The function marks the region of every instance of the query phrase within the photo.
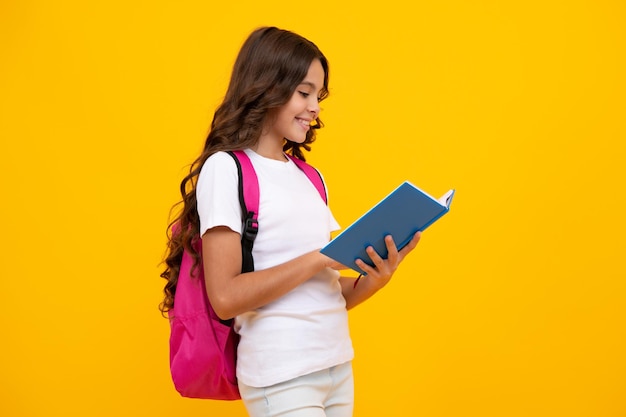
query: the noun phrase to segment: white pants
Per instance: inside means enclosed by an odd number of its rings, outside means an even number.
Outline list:
[[[350,361],[343,364],[267,387],[259,388],[252,387],[239,383],[240,393],[250,417],[352,417],[354,395],[352,365]]]

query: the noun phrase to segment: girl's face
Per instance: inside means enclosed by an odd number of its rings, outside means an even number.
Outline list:
[[[319,97],[324,86],[324,70],[319,60],[315,59],[311,64],[307,74],[303,80],[296,88],[290,100],[277,110],[274,116],[270,119],[273,123],[263,136],[270,138],[278,142],[282,146],[284,139],[298,143],[303,143],[312,122],[318,117],[320,110],[319,101]]]

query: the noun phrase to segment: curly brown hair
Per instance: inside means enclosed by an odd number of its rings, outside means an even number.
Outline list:
[[[324,70],[324,85],[321,92],[320,101],[328,96],[328,84],[329,70],[328,61],[315,44],[295,33],[273,27],[263,27],[252,32],[242,46],[234,65],[229,85],[224,100],[215,113],[202,153],[191,165],[188,173],[179,184],[182,200],[173,207],[183,206],[180,212],[167,227],[168,240],[167,251],[164,261],[166,268],[159,276],[167,280],[164,290],[164,299],[160,306],[161,313],[165,314],[174,307],[174,300],[183,251],[187,250],[194,258],[194,268],[201,266],[201,254],[194,249],[194,243],[199,240],[199,219],[196,206],[196,188],[197,178],[204,163],[213,154],[219,151],[239,150],[253,147],[259,139],[268,113],[288,102],[297,87],[305,77],[312,62],[316,59],[320,61]],[[317,129],[324,126],[318,117],[316,123],[307,133],[305,141],[300,144],[285,140],[284,151],[304,160],[303,149],[309,151]]]

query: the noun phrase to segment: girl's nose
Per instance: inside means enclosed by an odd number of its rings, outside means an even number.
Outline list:
[[[319,102],[317,98],[314,98],[311,102],[309,106],[309,110],[313,117],[314,118],[316,118],[319,114],[320,110],[320,106]]]

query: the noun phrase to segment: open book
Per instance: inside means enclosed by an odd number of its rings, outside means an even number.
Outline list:
[[[388,256],[388,251],[383,238],[391,234],[399,251],[408,244],[417,231],[422,231],[448,212],[455,190],[451,190],[438,199],[432,197],[406,180],[386,197],[368,211],[321,249],[323,254],[360,273],[365,274],[354,262],[358,258],[369,264],[374,265],[365,250],[369,246],[373,246],[377,253],[385,260]]]

